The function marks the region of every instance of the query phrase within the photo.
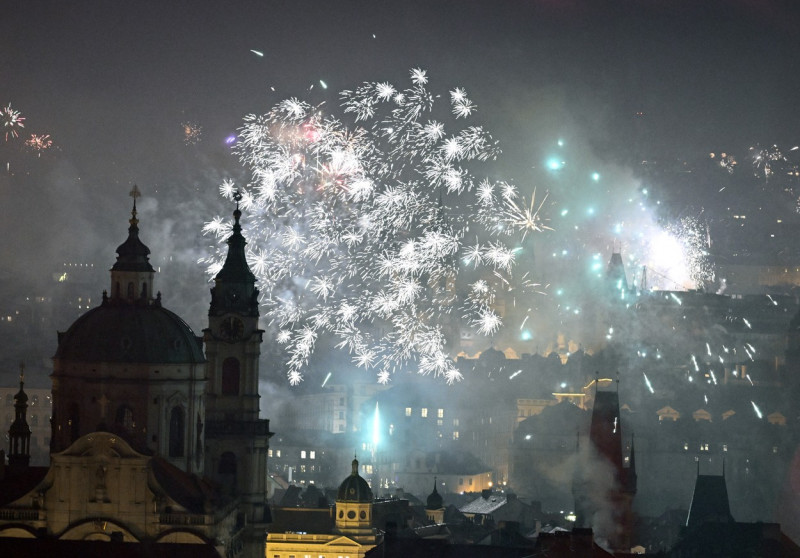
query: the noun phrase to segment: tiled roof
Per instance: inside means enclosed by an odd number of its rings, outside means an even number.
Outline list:
[[[507,496],[499,493],[492,493],[487,497],[481,496],[459,509],[463,514],[482,514],[487,515],[503,506],[507,503]]]

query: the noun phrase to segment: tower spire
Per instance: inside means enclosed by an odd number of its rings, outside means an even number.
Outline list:
[[[23,471],[29,466],[30,460],[30,444],[31,430],[26,420],[28,404],[27,405],[28,397],[24,390],[24,372],[25,364],[20,362],[19,391],[14,397],[15,419],[9,429],[9,453],[8,455],[10,474],[17,474]]]
[[[236,206],[233,213],[234,221],[232,228],[232,233],[227,240],[228,251],[222,268],[214,279],[215,286],[212,290],[212,299],[209,314],[217,316],[232,312],[248,316],[258,316],[258,291],[255,287],[255,276],[248,266],[245,250],[247,242],[242,234],[242,228],[240,223],[241,213],[239,203],[243,196],[237,190],[233,195]]]

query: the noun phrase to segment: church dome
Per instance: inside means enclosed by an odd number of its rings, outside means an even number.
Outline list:
[[[352,463],[352,473],[340,484],[337,495],[337,502],[354,502],[365,503],[372,502],[373,498],[373,494],[367,482],[358,473],[358,462],[355,458]]]
[[[119,362],[153,364],[164,364],[201,363],[206,361],[202,349],[202,341],[180,317],[157,304],[117,304],[112,300],[104,300],[102,305],[91,310],[76,320],[67,331],[59,334],[59,340],[55,358],[74,361],[97,362]]]
[[[436,485],[436,480],[434,480],[434,485],[432,493],[427,497],[426,506],[426,510],[437,510],[443,508],[443,498],[438,492]]]

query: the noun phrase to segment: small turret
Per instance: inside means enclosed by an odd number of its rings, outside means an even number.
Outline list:
[[[20,386],[19,391],[14,397],[15,419],[9,429],[9,452],[8,456],[9,464],[9,474],[16,475],[24,471],[30,465],[30,444],[31,430],[26,420],[28,404],[28,398],[23,389],[24,383],[24,364],[20,364],[20,378],[19,382]]]

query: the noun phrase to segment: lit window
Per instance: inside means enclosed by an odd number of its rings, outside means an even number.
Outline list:
[[[454,431],[453,434],[453,440],[458,440],[459,438],[459,433],[458,431]]]
[[[313,450],[311,450],[309,454],[310,459],[315,459],[315,451]]]
[[[459,420],[460,419],[457,418],[453,419],[453,425],[454,427],[458,427],[459,425]]]
[[[300,454],[300,458],[303,459],[307,458],[306,457],[306,452],[305,450],[301,450]]]
[[[410,407],[406,407],[405,410],[405,415],[406,417],[410,417],[412,413],[412,409]]]
[[[423,418],[427,418],[428,414],[428,409],[426,408],[422,408],[421,411],[421,417]]]
[[[276,453],[276,457],[280,458],[281,456],[281,450],[277,450]]]
[[[444,414],[444,410],[440,408],[440,409],[437,410],[437,417],[439,418],[443,418]]]
[[[273,457],[273,451],[274,450],[270,449],[268,451],[268,457]]]
[[[723,451],[726,452],[728,451],[728,447],[727,444],[723,444]]]

